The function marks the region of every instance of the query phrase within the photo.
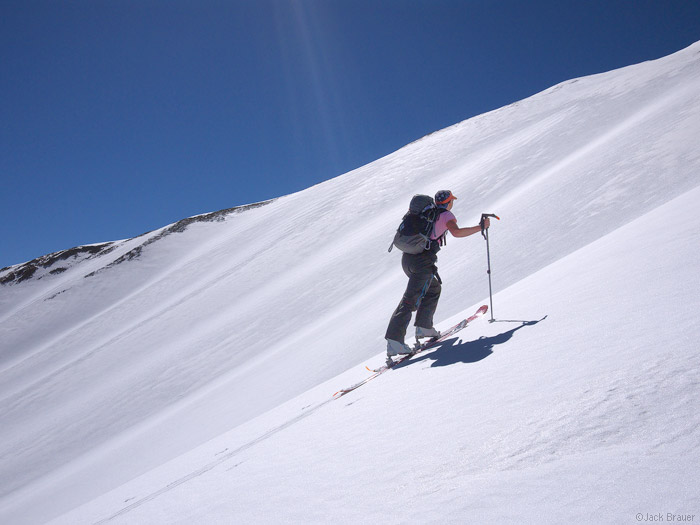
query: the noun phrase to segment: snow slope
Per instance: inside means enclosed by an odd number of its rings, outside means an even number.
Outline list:
[[[42,523],[66,512],[56,523],[126,523],[324,521],[558,522],[587,515],[597,522],[634,521],[636,513],[700,513],[697,493],[700,419],[693,407],[698,397],[698,225],[700,106],[700,43],[663,59],[567,82],[518,103],[436,132],[362,168],[260,207],[218,214],[214,221],[193,221],[169,236],[157,231],[67,263],[59,273],[45,272],[0,288],[0,523]],[[497,212],[503,219],[490,230],[497,323],[479,322],[445,345],[333,402],[330,394],[364,377],[363,364],[382,360],[384,327],[406,284],[395,253],[385,254],[393,231],[412,194],[450,188],[459,197],[454,210],[461,225],[475,224],[481,212]],[[440,273],[445,283],[437,318],[444,327],[486,300],[485,243],[476,236],[451,240],[440,254]],[[2,280],[18,268],[0,270]]]
[[[699,332],[698,255],[700,216],[696,210],[700,187],[514,284],[496,296],[504,321],[476,324],[437,349],[335,401],[327,402],[335,384],[347,384],[351,374],[326,383],[279,408],[225,434],[59,520],[57,524],[82,522],[147,523],[313,522],[562,523],[581,520],[588,523],[634,523],[637,513],[697,513],[699,508],[700,434],[697,401],[700,388],[700,356],[694,341]],[[680,223],[672,235],[657,226],[671,213]],[[677,267],[669,252],[694,263]],[[530,323],[516,321],[525,314]]]

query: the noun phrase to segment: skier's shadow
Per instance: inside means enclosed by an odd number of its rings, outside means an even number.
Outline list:
[[[484,359],[493,353],[495,346],[508,342],[516,332],[527,326],[533,326],[544,320],[547,316],[537,321],[494,321],[498,322],[516,322],[521,324],[512,329],[497,335],[488,337],[483,336],[475,340],[461,342],[458,335],[439,344],[429,350],[425,354],[421,354],[404,364],[411,364],[428,359],[434,360],[431,367],[449,366],[458,363],[475,363]]]

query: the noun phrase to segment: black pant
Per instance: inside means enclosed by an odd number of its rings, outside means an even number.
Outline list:
[[[384,338],[403,342],[412,316],[412,312],[417,311],[415,325],[425,328],[433,327],[433,317],[441,292],[441,285],[438,279],[436,265],[437,255],[429,250],[420,254],[414,255],[404,253],[402,257],[402,267],[409,279],[407,286],[401,301],[391,317],[386,333]]]

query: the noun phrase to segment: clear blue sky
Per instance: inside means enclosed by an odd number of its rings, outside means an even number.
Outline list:
[[[3,0],[0,11],[0,268],[73,246],[132,237],[189,216],[280,196],[305,188],[371,162],[428,133],[526,97],[562,81],[664,56],[700,40],[700,3],[696,0],[531,0],[312,0],[306,1],[266,0]]]

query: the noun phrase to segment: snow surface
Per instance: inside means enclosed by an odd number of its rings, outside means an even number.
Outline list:
[[[184,232],[160,237],[160,231],[117,243],[114,251],[75,261],[60,273],[0,287],[0,523],[244,523],[251,522],[632,523],[651,514],[700,516],[699,320],[700,304],[700,147],[700,42],[667,58],[561,84],[530,98],[432,134],[362,168],[261,207],[222,216],[220,221],[191,223]],[[499,214],[490,232],[496,323],[479,320],[445,344],[333,401],[332,393],[358,381],[383,360],[383,333],[406,283],[396,252],[385,252],[411,196],[446,188],[458,195],[454,210],[461,226],[476,224],[482,211]],[[477,235],[450,241],[438,256],[444,291],[436,316],[444,329],[488,301],[485,244]],[[109,264],[140,247],[137,257],[119,264]]]

